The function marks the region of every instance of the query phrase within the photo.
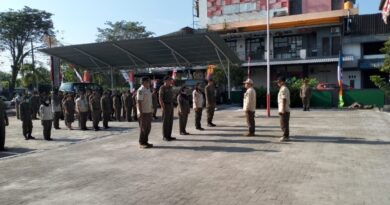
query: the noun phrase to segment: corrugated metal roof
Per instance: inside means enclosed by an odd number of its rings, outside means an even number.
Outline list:
[[[286,65],[305,64],[310,64],[327,63],[338,62],[339,58],[337,57],[333,57],[335,58],[317,58],[309,59],[289,60],[282,61],[278,60],[271,60],[270,65]],[[266,61],[263,61],[259,62],[252,62],[251,61],[250,66],[267,66]],[[352,61],[354,60],[354,56],[345,56],[344,58],[343,56],[343,61]],[[249,63],[245,63],[241,65],[244,67],[247,67]]]
[[[41,51],[49,55],[55,56],[70,63],[89,69],[105,69],[109,67],[118,68],[141,68],[160,67],[193,66],[212,64],[216,64],[220,63],[220,59],[224,62],[229,61],[234,64],[240,64],[240,61],[235,52],[233,52],[219,36],[218,34],[212,33],[203,33],[199,34],[194,34],[174,36],[170,36],[142,39],[131,40],[112,42],[95,43],[43,49]]]

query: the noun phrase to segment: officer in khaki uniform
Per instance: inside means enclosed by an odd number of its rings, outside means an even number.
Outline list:
[[[127,121],[127,122],[131,122],[132,120],[132,116],[133,102],[132,95],[130,91],[127,92],[123,94],[124,98],[123,104],[124,104],[125,117]]]
[[[28,96],[25,96],[22,102],[19,106],[19,109],[20,119],[22,122],[23,134],[26,140],[35,139],[32,135],[33,124],[32,121],[32,110],[29,98]]]
[[[137,110],[136,106],[137,104],[137,97],[136,99],[137,95],[137,90],[135,90],[132,95],[133,103],[134,107],[133,105],[133,115],[134,121],[138,121]]]
[[[179,123],[180,133],[182,135],[189,135],[189,134],[186,130],[187,120],[188,122],[188,116],[190,112],[190,105],[189,98],[187,94],[187,89],[184,85],[181,89],[179,94],[177,98],[178,108]]]
[[[60,129],[59,124],[60,119],[62,114],[61,99],[58,93],[58,90],[56,90],[52,93],[51,98],[51,103],[53,114],[54,114],[53,119],[53,125],[54,129]]]
[[[207,113],[207,124],[209,127],[213,127],[217,126],[211,121],[213,121],[214,113],[216,106],[215,88],[214,83],[212,79],[210,79],[208,80],[208,84],[205,88],[206,105]]]
[[[158,119],[157,117],[158,101],[158,90],[159,89],[155,88],[154,87],[152,95],[153,107],[153,119],[157,120]]]
[[[121,121],[121,97],[119,95],[118,91],[114,91],[113,98],[113,107],[116,121]]]
[[[309,83],[308,85],[309,81],[310,80],[306,79],[305,78],[304,83],[300,89],[300,96],[302,100],[303,107],[303,111],[310,111],[310,105],[311,93],[311,89]]]
[[[79,98],[76,99],[76,110],[78,113],[80,128],[82,130],[88,130],[86,126],[86,124],[88,116],[89,106],[87,98],[85,95],[86,94],[82,91],[81,90]]]
[[[5,127],[9,125],[8,116],[7,116],[5,103],[3,102],[1,98],[0,99],[0,151],[6,151],[5,146],[5,140],[6,132]]]
[[[139,122],[140,131],[139,140],[139,145],[141,149],[145,149],[154,147],[153,146],[153,145],[148,143],[148,138],[151,130],[152,114],[153,110],[152,103],[152,94],[150,90],[150,79],[147,77],[143,77],[142,80],[142,86],[138,89],[136,93],[137,107],[137,111]]]
[[[174,97],[172,88],[173,80],[170,76],[166,76],[164,79],[164,83],[165,84],[160,87],[159,96],[159,100],[162,112],[163,127],[162,128],[163,136],[163,140],[165,141],[169,141],[176,140],[176,138],[172,137],[172,132],[174,113]]]
[[[96,131],[100,130],[99,125],[100,120],[101,116],[102,109],[100,101],[100,94],[95,90],[94,90],[90,98],[89,102],[89,106],[91,111],[93,126],[94,130]],[[111,112],[111,109],[110,110]]]
[[[202,110],[203,112],[204,100],[203,93],[201,92],[200,83],[197,83],[195,89],[192,94],[193,102],[193,108],[195,112],[195,126],[197,130],[199,130],[203,131],[205,129],[201,127]]]
[[[32,96],[31,96],[30,100],[32,111],[32,119],[36,120],[37,118],[37,114],[39,110],[41,102],[40,97],[37,91],[34,91]]]
[[[248,133],[245,136],[251,137],[249,136],[255,136],[255,120],[256,100],[256,92],[253,87],[253,82],[251,79],[247,79],[244,83],[244,85],[247,90],[244,95],[243,109],[245,113],[248,127],[249,129]]]
[[[279,77],[277,83],[280,88],[278,95],[278,110],[280,117],[280,125],[283,132],[283,137],[280,138],[280,141],[289,141],[289,130],[290,110],[290,92],[288,88],[286,87],[285,82],[285,78],[283,77]]]
[[[105,91],[103,96],[100,101],[101,108],[103,113],[103,126],[106,130],[107,129],[109,128],[108,123],[110,121],[112,110],[112,108],[110,100],[110,93],[107,91]]]
[[[69,130],[72,130],[72,123],[74,122],[75,108],[76,110],[74,99],[72,95],[70,94],[69,93],[66,97],[66,99],[63,104],[65,117],[65,123]]]

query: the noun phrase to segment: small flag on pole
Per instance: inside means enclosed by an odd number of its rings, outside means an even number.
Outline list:
[[[383,5],[382,12],[382,16],[385,24],[387,24],[389,15],[390,15],[390,0],[385,0],[384,7]]]
[[[70,66],[71,70],[72,68],[80,82],[84,83],[82,82],[84,82],[82,77],[78,71],[76,70],[75,65],[71,64]]]
[[[339,108],[340,108],[344,107],[343,92],[343,61],[343,56],[341,52],[340,51],[339,58],[337,72],[338,76],[339,92]]]

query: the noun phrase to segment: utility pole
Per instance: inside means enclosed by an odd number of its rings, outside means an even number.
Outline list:
[[[37,74],[35,66],[35,58],[34,53],[33,40],[31,38],[31,46],[32,62],[33,74],[35,82],[36,91],[38,91],[39,87]]]
[[[269,0],[266,1],[267,15],[267,19],[266,17],[267,23],[267,97],[266,101],[267,105],[267,116],[270,117],[271,117],[270,108],[270,83],[271,85],[270,80],[270,19],[269,4]]]

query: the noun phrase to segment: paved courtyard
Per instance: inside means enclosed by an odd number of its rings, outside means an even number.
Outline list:
[[[281,134],[278,117],[266,118],[264,110],[258,110],[256,120],[258,137],[241,137],[246,131],[244,114],[237,108],[216,111],[215,122],[219,127],[207,129],[203,132],[194,130],[193,113],[191,113],[189,127],[190,136],[178,136],[178,123],[175,119],[174,136],[180,139],[174,142],[163,142],[161,135],[161,123],[157,122],[153,123],[150,142],[156,146],[152,150],[138,150],[138,130],[136,122],[111,122],[112,129],[106,131],[52,130],[55,141],[47,142],[42,140],[40,121],[34,121],[34,129],[33,136],[40,138],[34,141],[25,141],[21,135],[21,124],[12,116],[10,120],[11,126],[7,128],[6,146],[10,151],[0,154],[0,205],[17,204],[138,204],[142,205],[157,204],[197,204],[201,205],[208,204],[216,205],[255,204],[319,205],[323,204],[384,205],[390,203],[390,115],[373,111],[355,111],[315,110],[311,112],[292,111],[291,128],[292,142],[282,143],[277,140]]]

